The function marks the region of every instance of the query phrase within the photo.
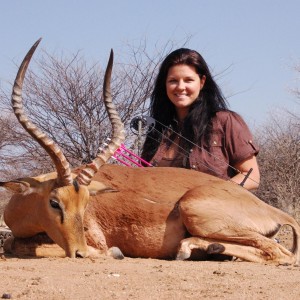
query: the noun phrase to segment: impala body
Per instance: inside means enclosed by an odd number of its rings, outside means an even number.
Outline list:
[[[123,125],[112,103],[110,95],[110,79],[112,64],[112,56],[108,64],[104,86],[104,99],[113,129],[112,139],[107,148],[101,150],[95,160],[72,173],[63,154],[57,145],[37,129],[28,119],[22,108],[21,89],[27,66],[36,47],[37,42],[25,57],[17,76],[13,90],[12,101],[16,116],[25,129],[34,137],[49,154],[55,164],[57,172],[33,177],[24,178],[0,184],[15,193],[5,209],[4,217],[14,236],[6,245],[6,249],[18,255],[30,253],[37,256],[66,255],[70,257],[79,257],[96,256],[106,253],[119,258],[121,253],[115,249],[120,249],[125,256],[167,259],[190,259],[193,250],[198,249],[209,254],[214,253],[234,256],[248,261],[277,263],[300,264],[300,226],[294,219],[285,213],[265,203],[239,185],[202,173],[190,170],[173,168],[132,168],[105,164],[124,140]],[[293,248],[289,251],[272,239],[282,225],[289,225],[293,228],[294,238]],[[59,246],[49,247],[48,243],[33,238],[40,233],[45,233]]]

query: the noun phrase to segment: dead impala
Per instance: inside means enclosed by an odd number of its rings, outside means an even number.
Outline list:
[[[49,154],[56,168],[56,172],[35,177],[22,178],[0,184],[14,193],[4,212],[5,221],[12,231],[15,239],[6,242],[6,249],[18,255],[31,253],[36,256],[47,256],[66,255],[70,257],[97,256],[102,253],[109,253],[117,257],[117,252],[108,250],[114,246],[119,248],[125,256],[134,257],[169,259],[189,259],[194,248],[209,253],[220,253],[253,262],[300,264],[300,227],[294,219],[280,210],[268,205],[240,186],[206,174],[190,170],[173,168],[132,168],[105,164],[124,140],[123,124],[111,100],[110,82],[112,67],[112,54],[107,67],[104,82],[104,100],[113,129],[113,136],[107,148],[101,150],[96,158],[89,164],[72,173],[65,157],[59,147],[30,121],[23,110],[22,97],[22,87],[26,71],[31,58],[39,42],[38,40],[23,60],[15,80],[12,95],[12,105],[16,116],[25,129]],[[281,226],[287,224],[293,228],[293,247],[291,252],[271,239],[279,230]],[[40,233],[45,233],[56,243],[53,247],[33,238]]]

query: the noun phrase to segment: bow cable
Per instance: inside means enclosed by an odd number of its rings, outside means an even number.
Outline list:
[[[170,131],[182,139],[188,142],[197,148],[209,154],[217,160],[221,161],[221,159],[215,155],[211,153],[203,147],[191,141],[182,135],[178,132],[172,129],[172,127],[166,125],[158,121],[152,117],[146,116],[140,116],[133,118],[130,124],[130,129],[131,127],[132,132],[140,137],[140,135],[144,135],[154,130],[164,137],[166,139],[176,146],[183,152],[184,159],[189,157],[189,151],[180,146],[177,142],[171,139],[162,132],[161,132],[154,127],[156,121],[160,125],[166,129]],[[245,177],[241,184],[242,187],[247,179],[248,179],[258,184],[255,180],[250,177],[250,173],[254,170],[251,168],[245,175],[239,170],[232,166],[228,162],[224,162],[226,165],[237,173],[242,175]],[[220,177],[225,177],[202,161],[199,161],[202,165]],[[142,134],[142,129],[148,128],[150,129],[144,134]],[[150,136],[147,136],[157,142],[161,142]]]

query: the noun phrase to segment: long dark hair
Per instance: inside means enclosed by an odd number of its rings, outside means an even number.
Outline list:
[[[191,106],[188,114],[185,119],[181,133],[186,139],[191,141],[196,144],[201,145],[202,138],[209,140],[211,129],[211,121],[217,111],[228,110],[226,101],[211,74],[208,65],[200,54],[196,51],[185,48],[180,48],[170,53],[164,60],[161,65],[155,82],[154,89],[151,96],[150,111],[150,115],[156,120],[155,129],[148,133],[143,148],[142,157],[149,161],[156,152],[161,140],[162,134],[166,127],[172,126],[174,129],[174,119],[176,119],[176,111],[174,106],[167,96],[166,85],[166,81],[169,69],[173,66],[181,64],[195,67],[196,71],[200,77],[205,76],[206,78],[205,83],[196,101]],[[192,146],[182,140],[182,145],[185,149]]]

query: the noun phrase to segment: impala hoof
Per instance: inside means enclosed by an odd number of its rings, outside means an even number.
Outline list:
[[[210,244],[207,249],[207,253],[210,254],[217,254],[221,253],[225,251],[225,247],[223,245],[216,243],[212,243],[214,244]]]
[[[123,257],[125,257],[121,251],[118,247],[112,247],[108,249],[108,255],[109,255],[115,259],[119,259],[120,260],[125,258]]]

